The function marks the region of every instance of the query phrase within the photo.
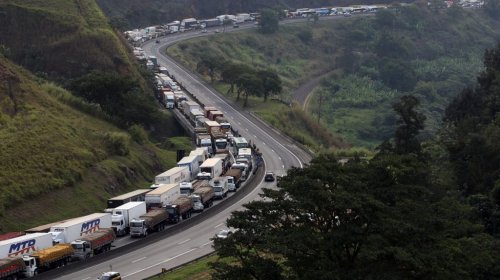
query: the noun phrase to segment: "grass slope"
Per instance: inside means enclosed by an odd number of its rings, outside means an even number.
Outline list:
[[[157,173],[175,164],[175,152],[158,149],[146,139],[145,143],[141,145],[134,141],[127,131],[123,131],[95,117],[85,114],[61,101],[83,102],[77,100],[64,90],[52,84],[36,80],[34,76],[4,58],[0,58],[0,152],[0,231],[21,230],[43,223],[103,210],[107,198],[129,190],[147,186]]]
[[[122,74],[130,74],[136,72],[128,54],[118,35],[110,27],[105,16],[95,1],[71,0],[6,0],[0,2],[0,42],[9,49],[9,54],[12,60],[41,76],[48,77],[53,80],[64,81],[64,79],[78,77],[92,70],[115,71]]]

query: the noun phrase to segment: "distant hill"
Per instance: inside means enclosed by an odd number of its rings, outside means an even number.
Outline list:
[[[293,10],[299,8],[308,7],[313,8],[327,6],[346,6],[360,4],[371,4],[392,3],[395,1],[381,0],[339,0],[335,1],[331,0],[188,0],[184,1],[172,0],[97,0],[102,9],[114,23],[122,29],[142,27],[164,23],[189,17],[204,18],[208,18],[223,14],[231,13],[252,12],[257,11],[263,8],[280,8]],[[400,2],[414,2],[412,1],[397,1]]]
[[[125,103],[124,111],[131,115],[141,116],[156,109],[149,87],[137,63],[133,60],[121,38],[110,26],[107,19],[94,0],[7,0],[0,3],[0,231],[21,231],[33,226],[103,210],[106,205],[106,199],[136,188],[148,187],[155,175],[175,165],[175,149],[182,145],[189,148],[189,138],[170,138],[182,132],[168,112],[158,113],[157,123],[145,123],[148,129],[153,128],[157,143],[151,143],[145,129],[124,120],[117,122],[117,117],[95,104],[88,103],[60,87],[70,85],[73,80],[87,77],[94,69],[109,76],[130,80],[137,87],[127,96],[128,100],[145,102]],[[115,91],[108,94],[115,97],[110,102],[120,104]],[[111,123],[120,123],[120,128]]]
[[[39,75],[61,81],[65,79],[78,77],[92,70],[114,71],[124,74],[136,71],[131,67],[132,63],[119,37],[110,27],[107,19],[95,1],[69,0],[53,0],[41,1],[9,0],[0,2],[0,42],[9,49],[12,60]]]

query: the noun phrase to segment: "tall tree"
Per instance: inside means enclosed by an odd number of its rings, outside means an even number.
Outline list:
[[[419,104],[419,100],[413,96],[408,95],[401,97],[399,102],[395,103],[393,107],[399,117],[394,139],[396,153],[401,154],[407,154],[412,153],[419,154],[421,151],[421,146],[420,141],[417,137],[420,131],[424,129],[425,116],[416,110]]]
[[[231,61],[224,63],[221,74],[222,80],[226,83],[230,84],[230,88],[228,89],[227,93],[234,93],[234,88],[237,81],[240,76],[244,73],[248,73],[252,71],[250,67],[248,65],[240,63],[236,63]]]
[[[200,72],[207,72],[210,77],[211,81],[211,83],[213,83],[218,70],[221,70],[223,65],[224,65],[223,58],[216,56],[212,54],[204,54],[199,62],[198,61],[197,67],[197,71]]]
[[[238,92],[242,92],[244,96],[245,97],[243,106],[246,107],[248,104],[248,97],[251,95],[256,96],[260,96],[263,90],[262,84],[261,81],[258,76],[254,73],[243,73],[238,79],[237,83],[238,89],[239,87]]]
[[[259,22],[259,31],[265,34],[271,34],[276,32],[279,28],[279,16],[277,12],[273,10],[269,9],[263,9],[261,12],[261,16]]]
[[[260,77],[262,90],[264,101],[267,101],[269,94],[279,94],[282,90],[282,85],[281,80],[277,73],[274,71],[270,69],[265,69],[257,72],[257,76]]]

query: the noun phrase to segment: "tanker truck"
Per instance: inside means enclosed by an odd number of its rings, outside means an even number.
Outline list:
[[[213,187],[209,186],[202,186],[195,190],[191,196],[194,204],[193,209],[200,212],[209,207],[212,206],[214,197],[214,191]]]

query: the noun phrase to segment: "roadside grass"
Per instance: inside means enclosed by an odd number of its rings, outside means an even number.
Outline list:
[[[153,280],[200,280],[211,279],[210,275],[211,271],[209,263],[217,260],[218,256],[214,254],[187,265],[185,265],[177,269],[158,276],[150,279]]]

